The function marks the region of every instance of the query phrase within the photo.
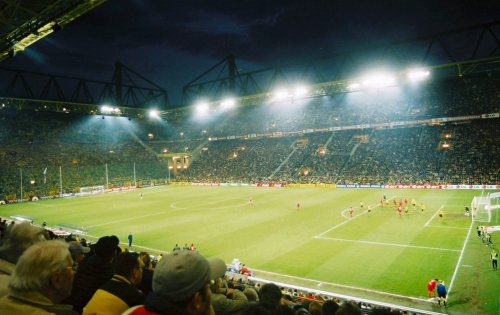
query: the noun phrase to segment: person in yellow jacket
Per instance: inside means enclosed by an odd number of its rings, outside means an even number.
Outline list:
[[[137,253],[124,252],[116,256],[113,261],[113,265],[115,272],[111,280],[104,283],[94,294],[83,310],[82,315],[119,315],[131,307],[144,304],[145,297],[141,291],[135,286],[141,282],[144,264]]]

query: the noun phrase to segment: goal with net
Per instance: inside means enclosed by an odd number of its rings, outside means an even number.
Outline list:
[[[80,194],[83,195],[93,194],[104,193],[105,191],[103,184],[102,186],[95,186],[81,187],[80,190]]]
[[[486,222],[488,223],[492,221],[492,214],[493,210],[500,208],[500,192],[493,193],[489,193],[486,197],[482,196],[475,196],[471,203],[471,207],[474,220],[480,222]]]

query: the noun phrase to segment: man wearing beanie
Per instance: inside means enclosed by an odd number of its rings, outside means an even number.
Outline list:
[[[132,308],[121,315],[213,315],[215,314],[211,305],[211,294],[209,286],[211,281],[221,277],[225,274],[226,266],[224,262],[220,259],[206,259],[196,251],[183,250],[179,251],[175,251],[163,257],[156,267],[153,276],[152,292],[147,297],[144,305]]]

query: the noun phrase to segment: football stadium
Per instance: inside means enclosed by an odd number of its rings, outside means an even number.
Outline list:
[[[155,266],[177,251],[195,251],[207,258],[221,258],[227,265],[225,280],[229,289],[258,291],[267,284],[276,283],[291,314],[336,314],[314,311],[313,304],[353,305],[355,312],[338,314],[500,314],[500,275],[494,264],[500,236],[500,21],[388,44],[248,73],[237,72],[235,56],[226,57],[183,88],[183,106],[170,106],[165,90],[123,64],[117,64],[112,82],[0,67],[0,274],[2,270],[3,248],[16,226],[27,225],[44,230],[47,238],[80,242],[91,249],[74,275],[76,280],[105,236],[117,236],[121,252],[148,254],[153,275]],[[22,54],[21,45],[29,45],[54,31],[24,34],[13,49]],[[82,7],[74,8],[68,0],[65,10],[52,13],[57,17],[83,14]],[[218,312],[215,305],[215,314],[270,314],[274,313]],[[427,287],[434,278],[438,286],[438,294]],[[447,298],[439,298],[439,286],[445,286]],[[13,50],[6,49],[1,57],[6,59]],[[245,304],[256,303],[247,295]],[[21,34],[23,25],[14,28]]]

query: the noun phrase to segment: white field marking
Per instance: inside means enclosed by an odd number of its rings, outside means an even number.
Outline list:
[[[349,222],[350,222],[351,219],[344,221],[323,232],[313,238],[320,238],[324,235],[333,230]]]
[[[449,295],[451,291],[459,268],[462,261],[466,246],[470,237],[474,222],[472,220],[465,240],[464,241],[462,249],[453,274],[450,283],[447,293]]]
[[[461,227],[445,226],[441,226],[429,225],[426,227],[435,228],[443,228],[454,229],[467,230],[469,229],[465,227]]]
[[[369,212],[366,210],[355,216],[351,218],[352,217],[348,217],[344,216],[344,213],[349,210],[345,210],[341,212],[341,214],[342,216],[348,219],[348,220],[342,222],[323,232],[314,237],[315,238],[319,238],[331,231],[347,223],[351,220],[356,218]],[[379,204],[377,204],[372,207],[372,212],[375,208],[379,207]]]
[[[353,218],[354,217],[347,216],[344,214],[350,210],[347,209],[341,212],[341,216],[342,216],[347,219],[349,219],[349,220]],[[354,214],[354,211],[353,212]]]
[[[444,206],[445,205],[441,205],[439,208],[434,214],[424,225],[425,227],[429,226],[430,222],[437,216],[439,212]]]
[[[187,209],[189,208],[185,207],[177,207],[175,202],[173,203],[171,203],[170,206],[171,208],[176,209],[182,210]]]
[[[433,247],[422,246],[410,245],[393,243],[375,242],[371,241],[353,240],[337,238],[323,237],[316,236],[315,239],[322,239],[335,241],[339,241],[357,243],[371,244],[385,246],[389,246],[402,247],[409,248],[426,249],[431,250],[448,251],[459,252],[462,250],[456,249],[441,248]]]
[[[325,284],[343,288],[356,290],[374,293],[396,297],[401,298],[414,300],[419,301],[427,302],[427,299],[418,298],[400,295],[386,292],[369,289],[339,284],[321,281],[315,280],[294,276],[265,271],[254,269],[252,267],[252,271],[261,272],[285,278],[289,278],[304,281],[308,281],[317,284]]]

